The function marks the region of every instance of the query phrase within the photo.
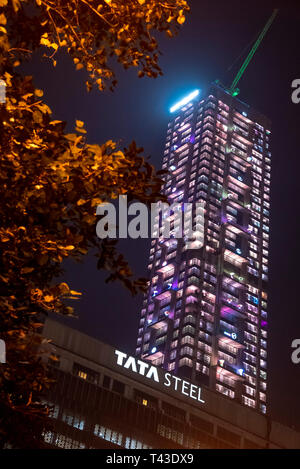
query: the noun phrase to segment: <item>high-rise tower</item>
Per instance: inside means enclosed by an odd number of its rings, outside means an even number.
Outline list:
[[[163,169],[170,171],[165,177],[164,191],[170,203],[181,202],[205,202],[204,244],[200,249],[174,237],[169,239],[158,238],[152,240],[149,263],[150,277],[148,292],[144,299],[139,328],[136,354],[141,357],[181,377],[185,377],[193,382],[206,385],[231,398],[265,413],[267,378],[266,366],[267,348],[267,300],[271,155],[269,147],[270,133],[270,122],[262,115],[227,92],[220,86],[213,84],[205,94],[195,92],[172,109],[172,118],[168,126],[163,162]]]

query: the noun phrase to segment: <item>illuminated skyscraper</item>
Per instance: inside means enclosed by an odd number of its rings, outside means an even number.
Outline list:
[[[172,119],[168,126],[163,162],[163,168],[170,172],[165,178],[164,191],[171,203],[205,202],[204,245],[200,248],[186,243],[184,238],[156,239],[152,240],[149,263],[150,277],[148,292],[144,299],[139,328],[136,354],[141,357],[179,376],[209,387],[261,412],[266,412],[267,305],[271,153],[269,148],[270,132],[270,122],[262,115],[214,83],[206,93],[193,92],[184,100],[171,108]]]

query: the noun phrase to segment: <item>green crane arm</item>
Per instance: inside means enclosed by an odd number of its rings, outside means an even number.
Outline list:
[[[278,9],[274,9],[272,14],[268,20],[256,41],[248,55],[237,74],[231,85],[231,86],[228,91],[232,96],[236,96],[239,92],[239,91],[236,87],[246,69],[257,49],[261,42],[271,25],[278,12]]]

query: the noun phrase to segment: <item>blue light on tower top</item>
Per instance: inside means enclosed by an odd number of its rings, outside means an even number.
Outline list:
[[[198,89],[196,89],[184,98],[178,102],[170,108],[170,113],[172,113],[176,111],[182,107],[187,104],[200,94],[200,90]]]

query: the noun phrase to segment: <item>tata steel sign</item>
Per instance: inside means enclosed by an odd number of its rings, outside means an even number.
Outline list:
[[[203,404],[206,402],[201,398],[202,389],[196,385],[192,384],[191,383],[162,370],[163,372],[163,379],[159,375],[158,370],[155,366],[128,355],[122,351],[115,350],[115,354],[117,357],[117,365],[140,375],[150,380],[163,385],[168,388]]]

